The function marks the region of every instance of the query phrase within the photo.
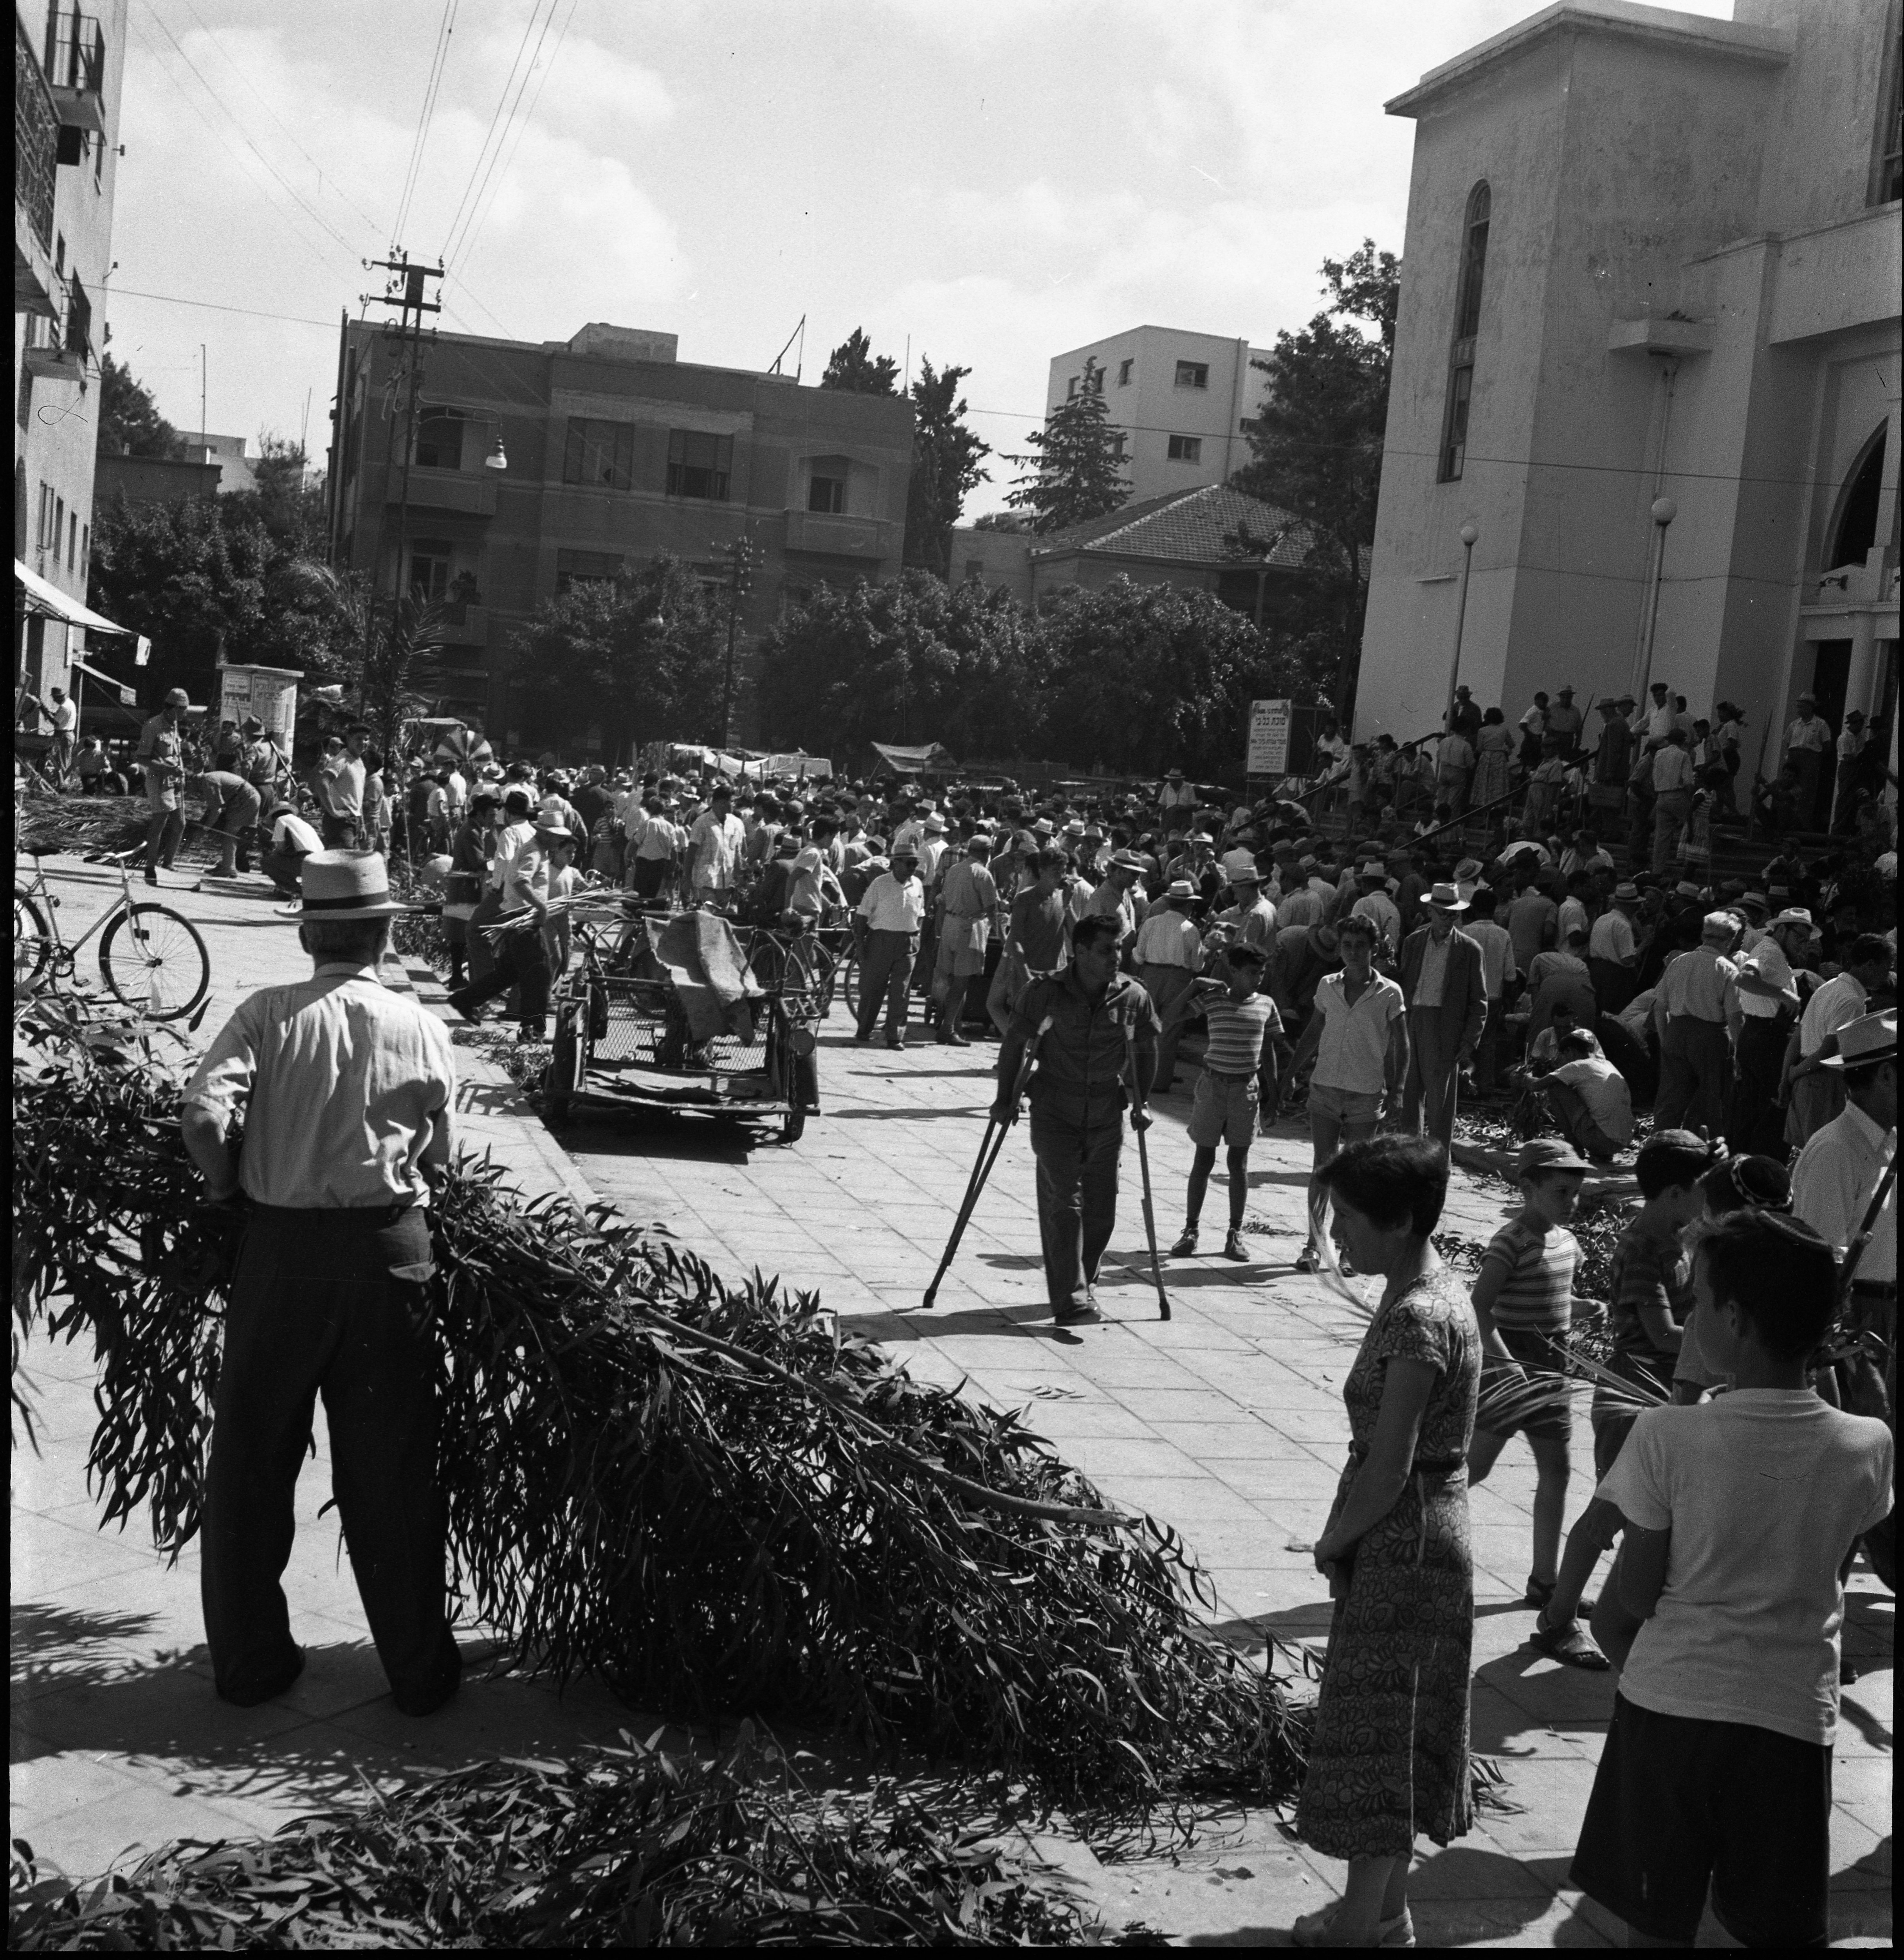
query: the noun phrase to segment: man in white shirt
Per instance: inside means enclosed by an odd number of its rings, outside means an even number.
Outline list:
[[[1779,1155],[1784,1125],[1775,1102],[1783,1068],[1787,1031],[1799,1007],[1794,962],[1801,958],[1812,934],[1811,915],[1804,908],[1788,908],[1772,919],[1763,937],[1739,959],[1728,1000],[1727,1017],[1734,1036],[1735,1072],[1727,1122],[1727,1144],[1734,1152]]]
[[[1476,1054],[1475,1077],[1478,1090],[1491,1093],[1496,1083],[1498,1045],[1504,1019],[1506,988],[1520,976],[1511,935],[1495,918],[1495,897],[1491,888],[1478,883],[1469,890],[1457,883],[1469,900],[1470,911],[1463,929],[1482,947],[1484,985],[1488,998],[1488,1018]]]
[[[1828,1241],[1841,1257],[1861,1230],[1896,1146],[1896,1015],[1894,1009],[1852,1021],[1838,1032],[1839,1053],[1824,1064],[1842,1074],[1847,1107],[1808,1141],[1792,1169],[1792,1211]],[[1895,1182],[1853,1275],[1852,1302],[1855,1318],[1877,1332],[1888,1345],[1895,1339],[1897,1202]]]
[[[1670,690],[1665,682],[1655,681],[1650,685],[1651,705],[1642,711],[1643,746],[1648,752],[1655,751],[1678,723]]]
[[[1689,812],[1697,773],[1683,732],[1676,726],[1668,730],[1654,757],[1651,782],[1654,796],[1651,868],[1656,874],[1670,870],[1676,861],[1680,838]]]
[[[1837,1050],[1834,1038],[1848,1025],[1868,1013],[1870,997],[1890,978],[1893,955],[1887,940],[1876,934],[1860,934],[1850,946],[1845,969],[1814,990],[1806,1005],[1794,1039],[1797,1054],[1788,1056],[1790,1101],[1785,1133],[1787,1142],[1800,1147],[1842,1112],[1845,1104],[1842,1068],[1828,1065],[1827,1058]]]
[[[1798,778],[1797,818],[1801,829],[1817,828],[1823,816],[1819,807],[1824,756],[1832,742],[1832,733],[1828,724],[1816,714],[1815,698],[1808,692],[1797,696],[1796,717],[1786,729],[1784,763],[1795,771]]]
[[[1614,889],[1611,905],[1594,923],[1588,940],[1588,968],[1600,1011],[1617,1015],[1631,998],[1638,963],[1638,943],[1632,919],[1641,903],[1639,889],[1630,881],[1622,881]]]
[[[1660,1083],[1655,1104],[1655,1124],[1660,1129],[1686,1128],[1712,1137],[1720,1131],[1731,1068],[1726,1016],[1727,992],[1738,970],[1725,953],[1734,937],[1734,922],[1730,913],[1713,912],[1703,918],[1701,946],[1676,955],[1667,964],[1657,991],[1662,1012]]]
[[[46,760],[49,779],[55,788],[62,788],[72,763],[77,745],[78,708],[62,687],[51,687],[47,697],[37,704],[49,727],[51,740]]]
[[[732,791],[723,782],[712,790],[708,810],[696,820],[689,833],[688,845],[689,873],[693,904],[702,905],[733,889],[745,838],[745,827],[731,810]]]
[[[260,866],[282,896],[293,901],[300,900],[300,871],[305,858],[323,848],[317,830],[288,802],[282,802],[270,813],[270,848],[260,860]]]
[[[872,880],[855,911],[854,924],[855,950],[859,962],[858,1022],[854,1041],[861,1045],[870,1043],[883,1001],[886,1008],[885,1045],[892,1048],[904,1048],[909,991],[925,908],[925,889],[917,875],[916,851],[909,847],[893,851],[890,867]]]
[[[1170,1019],[1170,1010],[1201,970],[1203,958],[1202,937],[1191,912],[1199,896],[1199,887],[1188,878],[1178,878],[1167,888],[1162,902],[1149,911],[1133,944],[1133,961],[1137,975],[1164,1024],[1158,1048],[1157,1072],[1152,1093],[1167,1093],[1173,1087],[1177,1051],[1185,1023]]]
[[[1594,1036],[1581,1028],[1559,1037],[1559,1064],[1542,1079],[1542,1087],[1552,1115],[1571,1144],[1597,1163],[1607,1164],[1632,1141],[1633,1120],[1630,1089],[1623,1076],[1604,1056]]]
[[[1369,918],[1376,926],[1378,937],[1377,963],[1392,968],[1398,956],[1402,934],[1401,914],[1387,892],[1387,870],[1385,863],[1372,860],[1362,864],[1358,877],[1362,892],[1351,906],[1351,915]]]

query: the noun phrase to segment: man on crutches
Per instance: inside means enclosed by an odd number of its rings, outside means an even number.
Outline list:
[[[1128,1073],[1143,1083],[1154,1075],[1159,1021],[1149,996],[1141,985],[1117,972],[1122,924],[1115,915],[1093,915],[1078,921],[1072,931],[1072,961],[1061,973],[1028,985],[1017,1002],[996,1064],[1000,1092],[990,1114],[1001,1125],[1015,1115],[1024,1049],[1043,1028],[1036,1070],[1030,1080],[1030,1138],[1036,1165],[1036,1193],[1048,1295],[1057,1324],[1070,1327],[1100,1320],[1093,1289],[1099,1263],[1114,1230]],[[1132,1122],[1148,1125],[1149,1116],[1138,1107]]]

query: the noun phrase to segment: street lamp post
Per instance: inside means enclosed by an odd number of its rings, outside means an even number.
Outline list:
[[[1651,504],[1650,514],[1655,527],[1652,573],[1640,664],[1635,692],[1636,700],[1643,702],[1647,699],[1651,673],[1667,530],[1678,513],[1675,501],[1663,495]]]
[[[1479,536],[1478,527],[1471,520],[1461,525],[1458,535],[1464,552],[1458,600],[1457,628],[1451,657],[1444,718],[1444,729],[1452,729],[1460,659],[1473,549]]]

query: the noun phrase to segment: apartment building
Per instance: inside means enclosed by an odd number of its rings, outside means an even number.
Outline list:
[[[15,385],[14,542],[16,566],[35,583],[15,579],[16,693],[68,685],[72,659],[83,649],[75,610],[84,610],[91,538],[101,307],[110,269],[125,40],[126,0],[90,0],[86,12],[65,5],[16,11]]]
[[[549,727],[543,704],[517,686],[516,634],[543,603],[578,580],[603,579],[672,553],[725,589],[728,548],[744,536],[758,555],[739,613],[736,740],[752,740],[752,649],[783,606],[824,584],[886,580],[900,570],[912,447],[912,407],[905,399],[823,390],[781,376],[680,361],[676,336],[591,323],[567,341],[533,343],[446,332],[425,336],[416,436],[406,466],[400,381],[404,348],[374,323],[344,321],[330,470],[331,543],[336,564],[374,574],[382,590],[416,590],[447,600],[454,622],[444,704],[512,745],[526,740],[590,753],[603,731]]]
[[[1702,715],[1725,697],[1746,711],[1748,754],[1776,771],[1778,735],[1805,691],[1834,730],[1851,708],[1867,715],[1896,763],[1901,290],[1904,288],[1898,0],[1736,0],[1730,21],[1616,0],[1566,0],[1452,58],[1387,107],[1417,123],[1384,462],[1356,713],[1357,733],[1415,734],[1438,724],[1454,659],[1477,699],[1517,718],[1535,690],[1571,683],[1582,699],[1667,683]],[[1463,528],[1475,537],[1463,612]]]
[[[1266,377],[1250,361],[1266,352],[1243,340],[1154,326],[1140,326],[1060,355],[1050,362],[1046,412],[1094,387],[1103,396],[1108,422],[1122,435],[1132,501],[1140,501],[1223,482],[1251,460],[1247,434]]]

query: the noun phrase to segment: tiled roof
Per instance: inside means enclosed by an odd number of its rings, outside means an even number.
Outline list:
[[[1261,562],[1225,542],[1246,527],[1251,537],[1264,542],[1283,533],[1268,562],[1294,569],[1304,562],[1309,541],[1308,530],[1278,508],[1224,485],[1210,485],[1125,505],[1106,516],[1034,540],[1033,549],[1036,556],[1086,552],[1094,555],[1129,556],[1205,565],[1250,565]]]

